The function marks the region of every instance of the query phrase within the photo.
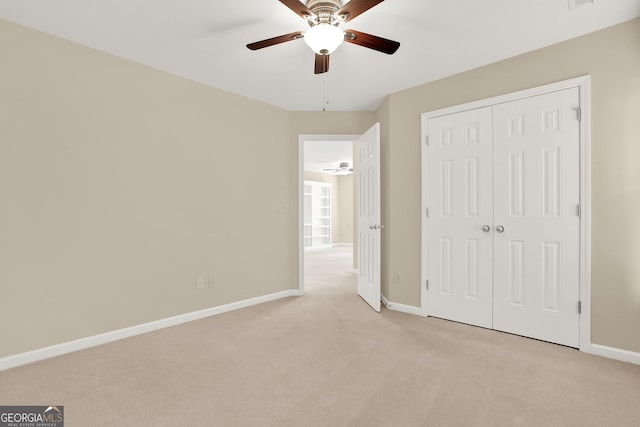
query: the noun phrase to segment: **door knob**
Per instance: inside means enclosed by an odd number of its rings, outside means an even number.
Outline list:
[[[491,229],[489,225],[483,225],[482,227],[482,231],[486,232],[487,234]]]
[[[505,229],[502,225],[498,225],[496,228],[496,231],[499,233],[503,233]]]

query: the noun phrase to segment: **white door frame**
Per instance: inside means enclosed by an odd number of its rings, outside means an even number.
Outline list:
[[[582,312],[580,317],[579,350],[590,353],[591,347],[591,196],[591,176],[590,105],[590,76],[587,75],[551,84],[446,108],[421,114],[422,138],[421,144],[422,160],[422,204],[421,281],[421,312],[423,316],[428,316],[426,282],[428,278],[428,267],[427,263],[428,249],[428,228],[427,205],[428,197],[427,176],[428,178],[427,121],[431,118],[494,105],[549,93],[571,88],[578,88],[580,96],[581,115],[580,128],[580,204],[581,208],[580,229],[580,296]]]
[[[301,134],[298,138],[298,240],[299,252],[298,256],[299,262],[299,295],[304,295],[304,143],[308,141],[356,141],[361,135],[308,135]]]

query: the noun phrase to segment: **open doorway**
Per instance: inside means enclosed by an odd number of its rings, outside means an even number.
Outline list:
[[[299,229],[300,263],[300,289],[303,294],[307,283],[307,291],[312,286],[330,287],[331,277],[340,278],[340,283],[353,284],[354,293],[357,286],[357,278],[354,259],[354,241],[357,229],[354,214],[354,167],[353,142],[359,135],[300,135],[299,140],[299,169],[300,225]]]

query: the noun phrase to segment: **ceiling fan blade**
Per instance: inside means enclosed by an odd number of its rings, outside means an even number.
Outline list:
[[[343,41],[362,46],[388,54],[392,54],[396,52],[400,46],[400,43],[395,41],[353,30],[345,30],[345,40]]]
[[[340,8],[335,14],[337,16],[346,15],[346,19],[342,22],[347,22],[351,20],[385,0],[351,0],[345,5]]]
[[[305,4],[298,0],[278,0],[283,4],[298,15],[304,19],[308,19],[315,15],[313,13]]]
[[[329,55],[322,55],[316,54],[315,57],[315,64],[314,73],[316,74],[320,74],[325,73],[329,71]]]
[[[252,43],[245,45],[252,50],[256,50],[275,45],[282,43],[299,39],[303,37],[303,33],[299,31],[292,33],[275,37]]]

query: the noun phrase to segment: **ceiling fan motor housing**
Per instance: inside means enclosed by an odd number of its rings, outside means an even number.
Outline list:
[[[342,6],[342,2],[339,0],[308,0],[307,7],[316,15],[317,19],[317,23],[326,23],[333,24],[339,19],[335,16],[335,12]]]

